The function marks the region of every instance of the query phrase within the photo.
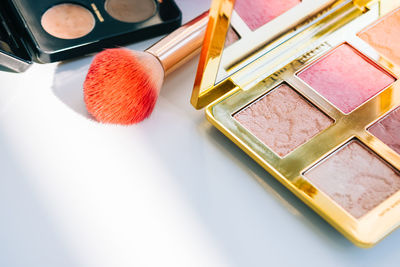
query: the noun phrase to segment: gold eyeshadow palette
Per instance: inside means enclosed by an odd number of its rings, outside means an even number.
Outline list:
[[[7,69],[18,72],[26,70],[33,60],[42,63],[48,63],[68,59],[97,51],[109,47],[113,47],[142,40],[169,32],[181,25],[181,12],[173,0],[76,0],[72,2],[65,2],[53,0],[38,1],[22,0],[6,0],[0,7],[0,66]]]
[[[400,72],[400,1],[385,0],[285,1],[286,5],[280,5],[281,1],[214,0],[210,12],[210,18],[191,101],[196,108],[206,107],[206,116],[209,121],[304,202],[356,245],[363,247],[372,247],[400,225],[400,85],[398,79]]]

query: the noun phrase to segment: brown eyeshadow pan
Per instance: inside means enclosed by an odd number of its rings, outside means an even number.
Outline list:
[[[337,151],[314,167],[307,171],[304,176],[318,188],[325,193],[344,209],[356,218],[360,218],[395,193],[400,190],[400,176],[398,172],[372,151],[357,140],[352,140]]]
[[[82,37],[90,33],[93,29],[95,25],[95,19],[93,15],[89,10],[82,6],[75,4],[69,3],[65,3],[54,6],[48,9],[43,15],[41,19],[41,24],[44,30],[51,35],[58,38],[63,39],[74,39]]]
[[[153,0],[106,0],[105,5],[105,9],[111,17],[120,21],[130,23],[135,23],[143,21],[148,19],[152,17],[156,13],[157,9],[157,3]]]
[[[286,155],[309,140],[316,135],[333,124],[333,120],[327,116],[297,93],[287,84],[282,84],[254,103],[234,115],[235,119],[277,154],[282,157]]]

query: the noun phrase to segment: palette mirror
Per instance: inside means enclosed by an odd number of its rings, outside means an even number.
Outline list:
[[[228,31],[216,79],[216,83],[218,83],[244,67],[270,50],[284,42],[297,33],[301,31],[301,24],[307,24],[307,21],[320,10],[330,5],[334,4],[334,0],[290,0],[286,1],[274,0],[265,1],[261,0],[254,0],[250,1],[242,0],[235,0],[234,7],[230,20],[230,24]]]

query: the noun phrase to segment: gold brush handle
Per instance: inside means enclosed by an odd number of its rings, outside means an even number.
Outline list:
[[[179,28],[152,46],[145,51],[149,52],[158,58],[162,64],[166,75],[174,70],[186,62],[200,52],[208,21],[208,11],[207,11]]]

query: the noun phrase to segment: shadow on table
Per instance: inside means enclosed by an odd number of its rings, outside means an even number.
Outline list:
[[[51,215],[47,213],[36,189],[30,182],[28,174],[24,173],[24,169],[13,154],[12,150],[9,146],[10,141],[7,137],[3,136],[0,128],[0,168],[1,172],[0,187],[0,266],[9,267],[19,266],[40,267],[63,267],[79,266],[77,260],[67,246],[60,235],[61,231],[52,220]]]
[[[78,60],[72,60],[59,63],[57,67],[54,75],[54,79],[52,88],[53,92],[57,98],[72,110],[86,118],[93,120],[92,116],[87,112],[83,96],[83,84],[90,65],[93,58],[89,56],[87,57],[81,58]]]

